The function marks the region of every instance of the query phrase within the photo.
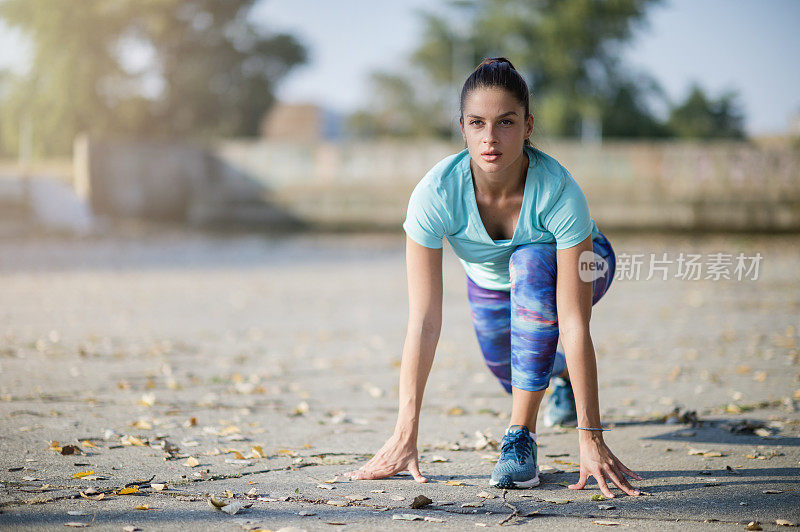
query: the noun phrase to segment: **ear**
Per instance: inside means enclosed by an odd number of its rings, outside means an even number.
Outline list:
[[[525,138],[529,138],[531,135],[533,131],[534,123],[534,118],[532,114],[529,114],[526,120],[526,131]]]

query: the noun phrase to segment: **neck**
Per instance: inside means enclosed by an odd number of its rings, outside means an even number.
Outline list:
[[[485,173],[471,159],[470,164],[475,186],[483,195],[495,198],[501,198],[518,193],[521,188],[524,188],[527,172],[527,168],[529,163],[527,152],[523,149],[519,157],[507,168],[501,172]]]

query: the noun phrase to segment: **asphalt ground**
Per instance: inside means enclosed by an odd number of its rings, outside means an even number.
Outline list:
[[[83,239],[44,237],[0,241],[0,529],[63,529],[67,522],[104,530],[140,529],[243,530],[295,527],[307,530],[470,530],[485,527],[547,527],[556,530],[619,528],[650,530],[741,530],[753,520],[765,530],[784,529],[778,522],[800,523],[800,260],[800,241],[795,237],[708,235],[608,235],[618,255],[642,255],[642,276],[615,279],[607,295],[593,308],[592,335],[598,358],[602,418],[611,429],[604,437],[617,456],[645,479],[634,483],[648,495],[601,500],[595,483],[578,492],[564,486],[578,480],[578,444],[574,429],[538,429],[542,486],[528,490],[498,490],[487,486],[511,402],[483,364],[471,324],[463,270],[449,249],[445,254],[444,327],[423,405],[419,442],[425,485],[403,475],[379,481],[350,481],[342,474],[361,465],[388,438],[395,421],[398,369],[407,312],[402,235],[299,235],[283,238],[255,235],[210,234],[152,228]],[[757,278],[705,279],[716,255],[762,255]],[[700,255],[704,268],[698,281],[676,277],[680,253]],[[233,515],[211,508],[206,495],[244,506]],[[670,261],[666,281],[658,270],[648,281],[650,261]],[[433,501],[419,510],[409,507],[419,494]]]

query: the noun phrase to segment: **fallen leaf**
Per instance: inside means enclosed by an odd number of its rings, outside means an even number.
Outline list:
[[[762,493],[767,494],[779,494],[783,492],[783,490],[771,489],[766,489],[768,490],[763,490]]]
[[[86,471],[82,472],[79,472],[72,475],[73,478],[81,478],[93,475],[96,473],[94,471]]]
[[[480,498],[487,499],[492,499],[497,498],[497,495],[491,494],[485,491],[480,491],[476,496]]]
[[[67,511],[68,515],[75,516],[89,515],[89,513],[85,511],[78,510],[76,511]]]
[[[433,517],[428,516],[424,516],[423,519],[428,522],[431,522],[440,523],[444,522],[444,519]]]
[[[576,466],[580,466],[580,464],[574,462],[557,459],[556,459],[552,461],[554,462],[563,465]]]
[[[384,493],[387,491],[384,489],[378,489],[374,490],[370,490],[371,493]]]
[[[220,508],[220,510],[230,515],[233,515],[243,508],[242,502],[235,501]]]
[[[423,516],[418,515],[414,514],[393,514],[392,519],[395,520],[405,520],[409,521],[424,520]]]
[[[121,489],[116,493],[119,495],[125,495],[137,493],[140,493],[138,486],[131,486],[133,487],[129,487]]]
[[[464,409],[463,409],[459,407],[453,407],[447,411],[447,415],[452,416],[463,416],[465,413]]]
[[[775,523],[777,524],[775,525],[782,526],[793,527],[797,526],[796,524],[790,521],[783,519],[776,519]]]
[[[598,509],[603,510],[611,510],[617,508],[613,505],[605,504],[600,504],[602,505],[598,505]]]
[[[445,482],[446,485],[455,486],[462,486],[467,485],[460,481],[453,480],[449,480]]]
[[[63,524],[65,525],[63,526],[78,528],[84,528],[89,526],[89,524],[88,523],[76,522],[68,522]]]
[[[752,531],[759,531],[764,529],[761,527],[759,522],[755,521],[751,521],[746,525],[745,530]]]
[[[411,504],[411,509],[417,509],[422,508],[431,504],[432,500],[424,495],[417,495],[414,499]]]
[[[260,458],[264,458],[265,455],[263,450],[261,446],[257,446],[253,446],[251,449],[251,454],[253,457]]]
[[[189,457],[184,463],[183,465],[191,468],[195,467],[199,465],[199,461],[194,457]]]
[[[443,463],[451,461],[448,458],[437,455],[434,455],[430,460],[431,463]]]
[[[324,484],[317,484],[317,488],[329,490],[331,490],[335,489],[335,487],[330,485]]]
[[[151,430],[153,427],[152,423],[148,421],[143,419],[139,419],[131,424],[132,427],[137,428],[143,430]]]
[[[605,500],[605,497],[603,495],[599,494],[593,494],[590,498],[590,500],[595,501],[601,501]]]
[[[136,532],[141,530],[141,529],[133,525],[127,525],[123,527],[123,532]]]
[[[225,506],[228,502],[221,501],[218,499],[213,495],[208,495],[207,498],[208,505],[215,509],[220,509]]]
[[[370,498],[366,496],[356,495],[346,495],[345,497],[350,500],[353,501],[362,501],[367,500]]]
[[[348,505],[348,501],[342,500],[329,500],[325,502],[327,503],[326,504],[333,506],[340,507],[344,507]]]
[[[139,401],[139,404],[146,407],[151,407],[155,404],[156,400],[155,395],[151,393],[147,393],[149,394],[144,394]]]
[[[134,436],[127,435],[120,438],[120,442],[122,445],[135,446],[139,446],[143,447],[148,445],[144,441]]]
[[[468,502],[466,503],[461,504],[462,509],[463,508],[475,508],[484,506],[484,502]]]
[[[155,510],[155,508],[152,508],[147,505],[138,505],[134,507],[134,509],[139,510],[147,511],[148,510]]]
[[[547,502],[553,504],[562,505],[571,502],[571,500],[569,499],[553,498],[555,499],[541,499],[545,502]]]
[[[159,492],[165,490],[167,486],[167,484],[163,483],[151,483],[150,486],[152,489]]]
[[[618,526],[622,524],[619,522],[608,521],[600,520],[596,520],[592,523],[602,526]]]
[[[398,495],[394,495],[390,497],[393,500],[397,501],[401,501],[405,500],[405,497],[403,496]]]

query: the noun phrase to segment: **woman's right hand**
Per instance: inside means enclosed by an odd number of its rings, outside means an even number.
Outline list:
[[[345,476],[353,480],[375,480],[392,476],[400,472],[407,471],[412,475],[415,481],[423,483],[429,481],[419,472],[418,461],[418,453],[415,440],[401,437],[396,433],[391,436],[377,453],[365,464],[357,470],[345,473]]]

